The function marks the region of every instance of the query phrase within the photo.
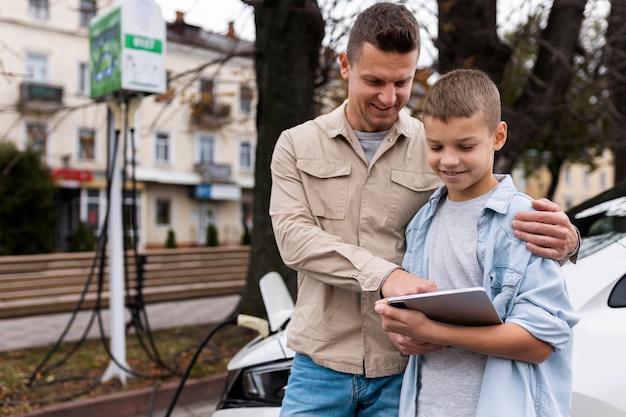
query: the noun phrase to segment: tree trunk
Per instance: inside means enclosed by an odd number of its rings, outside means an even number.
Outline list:
[[[572,79],[572,63],[578,44],[578,39],[583,19],[586,0],[554,0],[545,29],[541,32],[539,52],[532,73],[522,94],[511,108],[503,107],[503,116],[509,126],[509,138],[506,145],[497,155],[496,172],[511,172],[517,160],[534,140],[542,139],[548,141],[558,137],[559,120],[565,108],[565,98]]]
[[[316,0],[242,0],[255,7],[256,41],[255,65],[258,89],[257,120],[257,138],[253,211],[254,225],[252,232],[250,267],[245,290],[237,311],[242,313],[264,316],[265,312],[260,295],[258,284],[260,277],[271,271],[276,271],[282,275],[291,291],[295,295],[295,272],[284,265],[277,249],[269,215],[269,199],[271,187],[270,162],[275,143],[282,131],[314,117],[313,97],[315,80],[319,62],[319,53],[324,32],[324,23]]]
[[[611,148],[614,159],[614,182],[618,183],[626,180],[626,136],[626,16],[626,3],[622,0],[611,0],[611,11],[608,19],[607,40],[609,51],[608,55],[610,108],[612,122],[611,127]]]
[[[586,0],[554,0],[547,25],[541,35],[539,52],[532,74],[520,98],[511,107],[503,106],[503,119],[509,124],[509,139],[505,147],[496,154],[495,172],[510,172],[517,161],[532,141],[540,137],[550,140],[558,126],[559,113],[563,110],[564,98],[572,79],[571,66],[581,27]],[[505,70],[511,56],[511,50],[499,40],[496,30],[496,0],[438,0],[439,12],[439,30],[436,45],[439,49],[438,71],[443,73],[456,68],[475,68],[485,71],[501,88]]]
[[[441,74],[457,68],[476,68],[488,73],[494,82],[499,85],[501,84],[505,67],[511,55],[511,51],[509,47],[501,42],[496,31],[496,0],[438,0],[439,21],[438,38],[435,43],[439,50],[439,56],[438,69]]]

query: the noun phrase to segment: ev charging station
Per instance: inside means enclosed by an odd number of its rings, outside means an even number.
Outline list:
[[[113,358],[101,379],[105,381],[117,377],[124,385],[130,369],[126,361],[126,348],[124,290],[124,267],[122,205],[122,174],[119,162],[122,147],[119,140],[127,141],[129,129],[134,130],[136,112],[144,95],[165,93],[166,87],[165,51],[166,47],[166,26],[159,6],[152,0],[116,0],[110,11],[91,20],[89,30],[90,50],[91,98],[98,101],[106,101],[109,109],[107,136],[109,154],[107,178],[109,216],[108,229],[110,338],[110,351]]]

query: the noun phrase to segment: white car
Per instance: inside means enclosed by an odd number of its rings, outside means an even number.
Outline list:
[[[581,231],[582,243],[577,264],[568,263],[563,266],[571,299],[580,313],[581,319],[574,329],[573,386],[572,417],[626,417],[626,362],[624,358],[626,350],[626,183],[609,190],[568,211],[569,218]],[[269,320],[267,336],[258,336],[233,357],[228,366],[229,373],[223,396],[213,417],[278,417],[294,352],[286,347],[286,327],[293,311],[293,302],[279,274],[272,272],[261,279],[260,285]]]
[[[582,319],[574,329],[573,386],[572,417],[626,417],[626,362],[623,357],[626,350],[626,183],[623,183],[567,211],[570,219],[579,229],[583,238],[579,258],[576,265],[569,263],[563,266],[570,296]]]

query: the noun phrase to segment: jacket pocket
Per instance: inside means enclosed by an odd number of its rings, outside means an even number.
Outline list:
[[[299,159],[295,166],[303,173],[302,178],[303,185],[312,214],[317,217],[321,217],[333,220],[345,219],[351,167],[352,166],[324,160],[315,160]]]
[[[391,183],[388,213],[387,226],[396,229],[404,229],[410,220],[427,201],[434,190],[440,184],[440,180],[436,175],[426,172],[412,172],[396,170],[391,170]]]
[[[495,266],[489,271],[491,291],[492,293],[491,297],[498,313],[503,319],[508,316],[508,314],[512,308],[519,290],[519,286],[521,282],[522,276],[520,272],[507,267],[499,267]]]

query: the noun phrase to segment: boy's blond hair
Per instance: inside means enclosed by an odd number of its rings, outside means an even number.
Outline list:
[[[487,74],[479,70],[471,69],[458,69],[447,73],[437,80],[428,94],[424,104],[423,111],[424,117],[428,116],[446,122],[451,118],[460,117],[470,117],[478,112],[482,112],[485,123],[490,130],[494,130],[501,121],[501,104],[500,95],[497,87]]]

